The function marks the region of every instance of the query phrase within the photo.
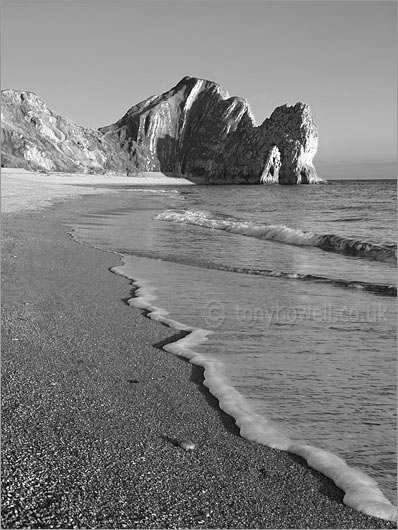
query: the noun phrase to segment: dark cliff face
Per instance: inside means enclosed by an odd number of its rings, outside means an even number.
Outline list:
[[[95,131],[83,128],[55,114],[35,94],[3,90],[3,149],[6,164],[14,165],[17,161],[29,167],[68,171],[121,171],[129,174],[139,171],[155,171],[172,172],[191,177],[203,177],[210,183],[241,183],[278,182],[286,184],[318,182],[312,160],[317,148],[318,135],[309,107],[301,103],[295,105],[278,107],[264,123],[257,128],[246,100],[228,95],[220,86],[210,81],[185,77],[171,90],[159,96],[153,96],[131,108],[118,122]]]
[[[118,141],[128,155],[130,171],[167,171],[197,176],[205,176],[209,178],[216,178],[224,173],[225,163],[223,152],[229,136],[246,123],[249,127],[253,126],[247,103],[239,98],[231,98],[216,84],[209,81],[186,77],[168,92],[156,97],[152,97],[133,107],[115,124],[100,129],[105,138],[114,142]]]

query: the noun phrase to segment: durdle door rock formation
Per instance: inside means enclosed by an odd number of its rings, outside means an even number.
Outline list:
[[[130,174],[141,171],[157,171],[177,173],[193,179],[200,177],[206,182],[214,184],[269,183],[292,184],[321,182],[312,163],[317,150],[318,134],[309,106],[303,103],[278,107],[260,126],[256,125],[247,100],[237,97],[229,97],[228,93],[214,82],[185,76],[174,88],[159,96],[153,96],[134,106],[116,123],[94,130],[81,127],[51,111],[34,93],[9,90],[2,91],[2,165],[8,167],[23,167],[56,171],[81,172],[120,172]]]

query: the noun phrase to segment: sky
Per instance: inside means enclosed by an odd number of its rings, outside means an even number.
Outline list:
[[[396,177],[397,123],[397,2],[387,0],[37,0],[1,0],[1,71],[2,87],[35,92],[55,111],[84,126],[95,128],[115,122],[132,106],[147,97],[168,91],[186,74],[218,82],[233,95],[246,97],[259,125],[277,106],[302,101],[309,104],[319,131],[319,147],[314,162],[322,177]]]

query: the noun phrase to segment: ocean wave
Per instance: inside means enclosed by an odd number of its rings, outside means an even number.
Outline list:
[[[333,234],[319,234],[312,232],[306,232],[283,225],[276,225],[260,224],[231,217],[201,210],[167,210],[155,216],[155,219],[199,226],[218,230],[222,230],[232,233],[260,239],[272,240],[297,246],[312,246],[327,251],[359,258],[363,258],[385,262],[396,263],[396,245],[381,245],[359,240],[347,238]]]
[[[137,188],[133,191],[138,192],[145,194],[159,195],[161,196],[173,198],[177,198],[181,200],[185,200],[185,197],[183,197],[183,193],[176,189],[157,189],[141,188]]]
[[[278,426],[265,417],[254,412],[244,397],[232,386],[224,375],[221,363],[195,351],[194,348],[205,341],[207,336],[213,332],[203,329],[190,327],[170,318],[167,311],[152,304],[157,299],[154,291],[144,280],[134,280],[124,273],[124,268],[121,266],[110,269],[115,273],[130,280],[135,289],[134,297],[129,299],[128,304],[146,310],[148,318],[159,321],[173,329],[186,332],[186,336],[172,343],[162,346],[164,350],[187,359],[193,364],[204,369],[204,385],[217,399],[222,410],[234,418],[242,437],[269,447],[289,452],[305,459],[309,466],[330,478],[344,493],[343,502],[348,506],[369,515],[391,521],[397,521],[397,510],[383,494],[375,480],[357,469],[351,467],[341,458],[327,451],[305,444],[293,441],[277,428]]]
[[[397,297],[397,286],[388,284],[380,284],[354,280],[348,280],[340,278],[332,278],[324,276],[294,272],[290,272],[268,269],[260,269],[232,266],[206,260],[197,259],[194,261],[173,255],[160,254],[152,251],[140,251],[125,249],[118,249],[118,253],[125,255],[130,255],[152,259],[160,259],[185,265],[191,265],[197,267],[234,273],[268,277],[283,278],[288,280],[312,282],[316,283],[333,285],[338,287],[350,289],[356,289],[372,293],[379,296]]]
[[[366,218],[362,217],[348,217],[346,218],[340,218],[332,220],[328,220],[328,222],[338,223],[345,222],[355,222],[362,221]]]
[[[386,262],[396,262],[396,246],[393,247],[380,245],[353,239],[349,239],[332,234],[327,234],[325,235],[317,235],[315,241],[314,247],[315,246],[323,250],[339,253],[349,256],[360,257]]]
[[[393,285],[369,283],[367,282],[339,279],[335,279],[317,275],[297,273],[278,271],[263,269],[251,269],[240,267],[231,267],[223,265],[218,265],[213,268],[215,268],[229,272],[257,275],[272,277],[277,277],[289,279],[329,284],[347,288],[357,289],[385,296],[397,297],[397,287]]]

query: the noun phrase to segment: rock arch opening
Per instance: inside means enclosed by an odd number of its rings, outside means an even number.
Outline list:
[[[268,152],[260,180],[260,182],[264,184],[275,183],[279,183],[279,173],[281,166],[281,154],[277,145],[273,145]]]

